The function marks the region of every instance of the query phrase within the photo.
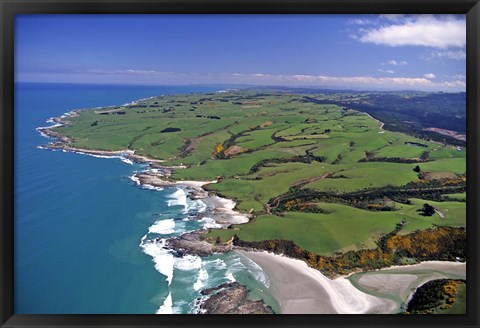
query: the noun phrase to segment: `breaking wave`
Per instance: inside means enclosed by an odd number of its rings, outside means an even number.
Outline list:
[[[175,220],[173,219],[162,219],[164,220],[159,220],[157,221],[151,226],[148,228],[149,233],[164,234],[171,234],[175,232]]]

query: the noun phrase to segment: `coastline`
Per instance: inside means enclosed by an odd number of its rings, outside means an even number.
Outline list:
[[[435,270],[448,272],[453,274],[462,275],[466,275],[466,262],[460,262],[444,261],[433,260],[429,261],[424,261],[419,263],[402,265],[396,265],[384,268],[374,271],[369,271],[369,273],[381,272],[400,271],[411,271],[412,269],[423,270]],[[353,273],[347,276],[355,274]]]
[[[137,173],[131,176],[131,179],[139,185],[144,187],[155,188],[174,187],[181,188],[186,190],[189,198],[195,200],[202,200],[211,212],[212,217],[219,226],[226,228],[233,224],[241,224],[248,223],[251,216],[250,214],[242,213],[235,210],[236,203],[232,200],[221,197],[202,188],[208,184],[217,183],[217,181],[204,181],[182,180],[169,180],[170,172],[168,167],[163,167],[166,171],[160,172],[156,169],[152,169]]]
[[[398,307],[394,301],[366,293],[353,285],[347,278],[354,273],[334,279],[329,279],[318,270],[311,268],[303,261],[266,252],[238,251],[259,265],[272,280],[272,285],[269,289],[280,304],[282,313],[308,314],[363,313],[392,313]],[[171,169],[181,169],[185,166],[162,166],[163,160],[136,155],[134,150],[107,151],[83,149],[72,147],[70,139],[50,129],[71,123],[63,119],[72,115],[67,113],[58,118],[51,119],[54,126],[37,128],[41,135],[58,140],[42,148],[54,150],[59,150],[100,157],[119,158],[125,162],[145,164],[149,167],[144,171],[133,174],[130,178],[140,186],[149,189],[172,187],[183,189],[189,198],[195,200],[201,200],[211,212],[209,216],[214,220],[215,224],[207,228],[228,228],[230,225],[248,223],[251,216],[234,210],[236,203],[232,200],[220,197],[204,189],[204,186],[219,181],[186,181],[170,179]],[[193,255],[206,256],[217,252],[223,253],[235,250],[230,240],[226,245],[215,246],[201,239],[201,234],[208,230],[202,229],[183,234],[179,237],[159,238],[157,241],[162,248],[172,250],[181,256],[186,255]],[[380,270],[392,270],[406,266],[396,266]],[[383,131],[383,123],[377,120],[381,125],[379,130]]]
[[[100,150],[94,150],[71,147],[71,139],[50,129],[70,124],[65,118],[78,116],[79,110],[74,110],[63,114],[59,117],[50,118],[46,122],[55,123],[51,126],[43,127],[38,127],[37,131],[45,137],[57,140],[39,148],[54,150],[59,150],[98,157],[113,158],[119,158],[130,164],[136,163],[149,165],[149,169],[135,174],[130,177],[132,181],[143,187],[152,188],[177,187],[187,190],[191,199],[201,199],[212,211],[215,222],[223,227],[227,227],[232,224],[240,224],[249,222],[251,215],[233,210],[237,204],[232,200],[215,195],[203,188],[206,184],[217,183],[216,181],[170,180],[171,169],[182,169],[186,166],[167,166],[160,164],[165,161],[160,159],[155,159],[140,155],[136,155],[134,150],[129,149],[116,151]],[[135,103],[142,100],[142,99],[131,102]]]
[[[414,290],[429,281],[446,277],[465,276],[466,268],[466,262],[434,261],[427,261],[412,265],[398,266],[393,266],[383,269],[361,273],[360,288],[349,279],[354,273],[332,279],[326,277],[319,271],[310,267],[303,261],[267,252],[234,250],[258,264],[270,278],[271,285],[269,289],[280,305],[282,313],[289,314],[297,313],[308,314],[396,314],[399,310],[399,303],[403,302],[407,303],[413,294]],[[393,281],[391,276],[395,275],[396,280],[401,273],[403,279],[399,281]],[[421,272],[419,277],[415,276],[414,272]],[[434,271],[428,275],[426,271]]]
[[[283,314],[354,314],[377,313],[390,313],[395,310],[396,305],[393,301],[367,294],[354,287],[345,277],[339,277],[335,279],[329,279],[319,271],[310,267],[303,261],[276,254],[265,252],[244,251],[236,251],[249,258],[260,266],[269,277],[271,282],[270,291],[279,303]]]
[[[416,289],[430,281],[438,279],[466,279],[466,262],[438,261],[425,261],[416,264],[400,266],[392,266],[384,269],[349,275],[347,278],[355,287],[369,294],[387,298],[393,300],[399,304],[401,310],[405,310],[405,306],[411,299]]]
[[[226,228],[232,224],[240,224],[249,222],[251,215],[235,211],[236,201],[221,197],[203,189],[203,186],[217,181],[170,180],[171,169],[182,169],[186,166],[169,166],[163,165],[163,160],[136,155],[134,150],[123,150],[113,151],[84,149],[71,147],[71,139],[51,129],[70,124],[65,118],[78,115],[78,109],[64,114],[58,117],[48,119],[47,122],[54,125],[35,128],[43,137],[53,139],[50,143],[36,147],[41,149],[58,150],[102,158],[117,158],[130,165],[135,163],[146,165],[145,171],[132,174],[129,178],[141,188],[161,190],[166,187],[175,188],[181,190],[182,196],[195,201],[200,200],[205,206],[199,210],[197,217],[192,219],[203,223],[203,229],[184,232],[178,237],[159,237],[147,241],[147,236],[154,224],[142,238],[139,245],[143,253],[151,256],[156,270],[166,277],[166,281],[170,287],[173,276],[173,270],[180,264],[176,262],[194,261],[198,258],[218,253],[226,253],[232,250],[232,243],[216,246],[200,239],[202,234],[206,232],[211,228]],[[155,313],[165,313],[174,313],[171,291]],[[254,313],[266,306],[262,301],[249,302],[246,298],[243,311]],[[201,313],[203,304],[216,295],[208,297],[204,296],[197,300],[194,307],[194,313]],[[196,285],[201,285],[203,265],[201,266],[200,275],[194,285],[194,289],[200,291]],[[222,291],[228,296],[238,292],[238,287]],[[226,278],[231,281],[235,281],[230,272]],[[240,289],[247,288],[241,285]],[[182,199],[181,204],[187,199]]]

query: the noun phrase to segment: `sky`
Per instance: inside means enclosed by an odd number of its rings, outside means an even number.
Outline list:
[[[373,90],[414,90],[454,92],[465,91],[466,59],[466,15],[17,15],[15,22],[15,78],[16,82],[79,83],[157,85],[223,84],[286,86]]]

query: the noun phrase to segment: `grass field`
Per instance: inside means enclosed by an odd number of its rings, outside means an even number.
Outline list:
[[[207,186],[210,190],[237,201],[237,209],[245,212],[253,210],[256,216],[252,222],[226,230],[212,230],[208,236],[227,240],[234,234],[245,240],[287,239],[306,249],[319,254],[331,254],[353,249],[372,248],[379,237],[392,231],[401,220],[407,221],[399,233],[404,233],[431,228],[435,225],[466,226],[465,193],[451,193],[447,202],[411,198],[408,205],[381,199],[377,201],[393,204],[393,211],[374,211],[331,202],[316,202],[316,206],[329,212],[328,214],[287,211],[280,216],[269,212],[269,203],[271,199],[291,192],[292,188],[326,192],[337,194],[387,186],[402,186],[420,179],[454,179],[466,172],[466,148],[425,140],[397,132],[382,130],[381,123],[360,112],[330,104],[322,104],[306,101],[304,95],[285,92],[245,90],[220,93],[167,96],[149,98],[130,105],[80,111],[78,117],[68,117],[69,124],[54,129],[72,140],[71,145],[78,148],[105,150],[134,150],[136,154],[164,160],[166,165],[184,165],[188,168],[173,170],[171,178],[179,180],[211,180],[221,177],[219,183]],[[421,216],[418,211],[426,202],[439,211],[430,217]],[[327,94],[316,94],[316,99],[334,99]],[[228,153],[233,145],[242,151]],[[358,95],[360,100],[366,95]]]
[[[331,213],[326,214],[316,213],[286,212],[283,217],[272,215],[260,215],[248,224],[234,226],[234,229],[214,230],[208,234],[212,237],[220,237],[222,241],[226,241],[236,234],[243,240],[250,241],[276,239],[292,240],[299,246],[307,250],[323,255],[330,255],[338,251],[356,250],[363,248],[376,248],[375,242],[382,236],[394,230],[396,224],[402,221],[407,221],[400,233],[405,233],[432,228],[436,226],[465,226],[466,216],[464,204],[456,202],[427,202],[445,214],[444,220],[437,213],[430,217],[423,217],[417,210],[421,208],[425,201],[413,198],[411,205],[395,203],[396,211],[382,212],[378,211],[374,212],[351,207],[344,205],[328,203],[318,203],[317,206]]]

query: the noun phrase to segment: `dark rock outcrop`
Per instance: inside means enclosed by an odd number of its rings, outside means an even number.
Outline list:
[[[210,255],[214,253],[224,253],[228,252],[232,250],[232,245],[231,241],[228,242],[222,245],[213,245],[206,241],[201,240],[201,235],[207,232],[207,230],[200,230],[190,233],[183,234],[179,237],[175,238],[171,238],[166,241],[166,247],[175,250],[179,253],[183,255],[191,255],[206,256]]]
[[[264,304],[262,300],[251,300],[247,299],[248,293],[247,287],[235,282],[230,283],[225,283],[213,288],[206,289],[202,291],[202,295],[211,295],[199,308],[206,314],[274,314],[272,308]]]

